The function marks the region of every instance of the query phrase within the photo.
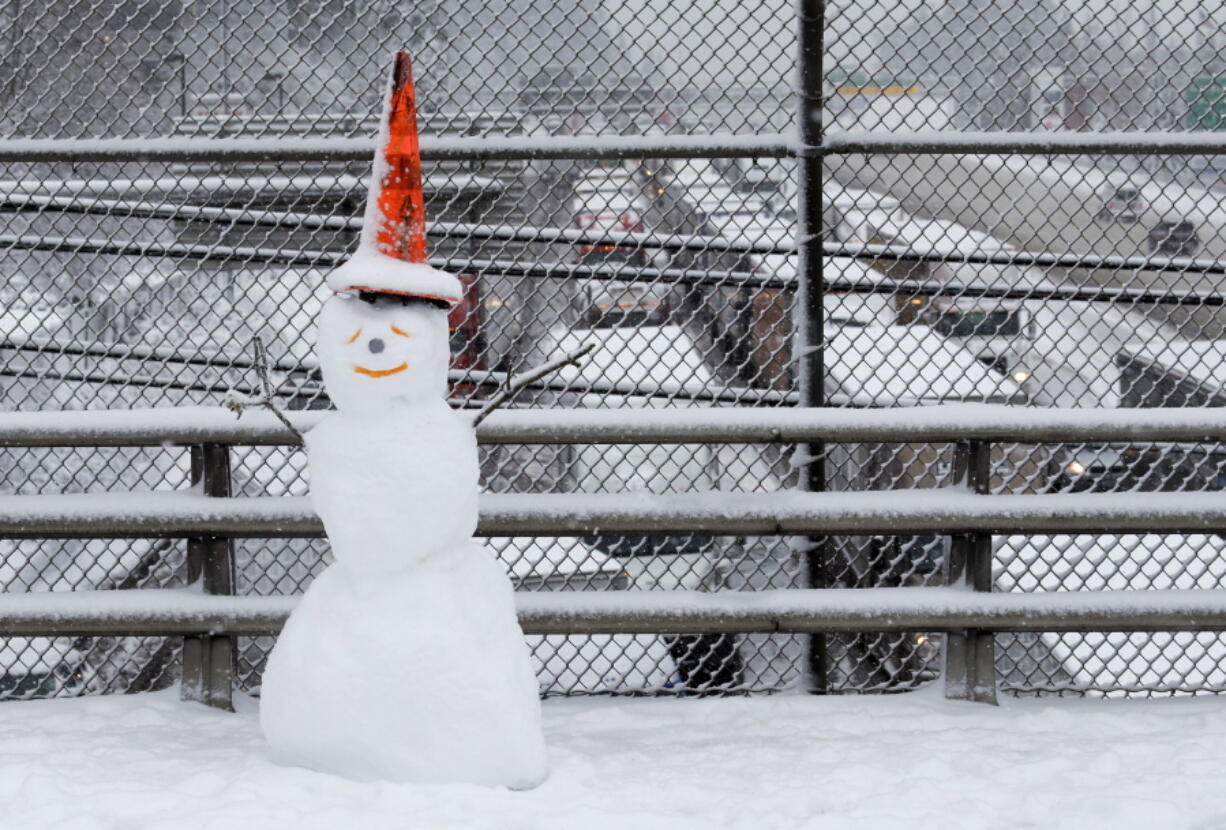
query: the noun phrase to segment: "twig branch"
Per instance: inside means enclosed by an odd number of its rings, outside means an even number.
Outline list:
[[[265,347],[261,337],[255,335],[252,340],[254,351],[254,365],[262,394],[260,398],[241,400],[234,398],[227,399],[224,404],[229,409],[235,412],[239,418],[249,406],[259,406],[267,409],[291,432],[298,437],[300,441],[304,441],[304,436],[288,419],[274,402],[273,387],[270,379],[269,364]]]
[[[474,428],[478,425],[490,414],[513,397],[519,390],[540,379],[555,372],[568,365],[579,366],[581,359],[595,349],[596,343],[590,343],[575,351],[513,377],[508,377],[506,383],[478,412],[471,422]]]

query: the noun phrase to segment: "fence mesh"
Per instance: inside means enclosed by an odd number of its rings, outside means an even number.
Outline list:
[[[786,406],[796,402],[794,241],[801,230],[824,239],[826,400],[835,407],[883,407],[984,400],[1036,407],[1217,406],[1225,402],[1219,275],[1226,231],[1221,158],[1140,153],[1128,155],[830,155],[825,163],[821,228],[798,228],[796,161],[766,158],[439,162],[426,167],[432,258],[465,279],[466,300],[452,318],[455,405],[478,403],[514,372],[591,341],[597,346],[584,365],[520,393],[514,405],[543,407]],[[797,20],[790,0],[545,1],[241,0],[2,0],[0,17],[0,130],[6,138],[373,136],[388,55],[399,47],[414,53],[423,134],[447,136],[749,135],[794,130]],[[324,272],[356,244],[368,163],[114,163],[0,164],[0,407],[13,410],[212,404],[255,389],[252,338],[267,343],[278,394],[287,408],[327,407],[311,352]],[[1133,0],[1126,9],[1041,0],[855,3],[826,4],[824,128],[835,131],[1219,130],[1226,112],[1226,13],[1216,5]],[[490,540],[522,590],[754,590],[805,585],[806,539],[689,537]],[[810,669],[804,637],[535,637],[542,688],[548,693],[773,691],[801,685]],[[483,485],[491,491],[770,490],[793,487],[808,459],[777,447],[681,446],[485,448]],[[1143,694],[1221,689],[1218,634],[1001,636],[1000,682],[1012,691]],[[997,538],[997,590],[1223,587],[1217,536]],[[993,489],[1000,492],[1222,489],[1221,446],[1017,446],[996,448]],[[175,679],[176,642],[169,639],[9,639],[0,651],[0,697],[153,689]],[[1,541],[0,590],[116,589],[183,584],[185,555],[180,543]],[[187,456],[172,450],[3,450],[0,490],[17,493],[181,488],[188,479]],[[913,689],[936,674],[936,636],[828,636],[821,660],[832,691]],[[832,584],[847,588],[939,583],[947,539],[874,537],[827,540],[825,566]],[[828,446],[825,461],[830,489],[890,489],[949,485],[949,446]],[[326,543],[255,539],[237,544],[241,592],[299,593],[327,562]],[[238,494],[305,494],[307,486],[298,450],[236,449],[233,470]],[[1020,252],[1135,258],[1073,267],[982,262]],[[271,638],[240,642],[242,686],[255,690]]]

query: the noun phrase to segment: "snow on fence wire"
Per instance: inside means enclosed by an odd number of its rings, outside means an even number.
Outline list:
[[[950,587],[783,590],[708,595],[691,591],[525,595],[518,599],[527,634],[703,634],[946,631],[946,695],[990,702],[996,700],[993,633],[1055,631],[1226,631],[1226,590],[991,595],[991,534],[1177,531],[1226,533],[1226,493],[1110,493],[1067,495],[988,495],[992,441],[1226,441],[1226,419],[1218,409],[1094,412],[955,405],[906,411],[752,410],[577,412],[502,411],[489,418],[477,431],[481,443],[808,443],[862,441],[957,442],[963,486],[916,491],[627,494],[483,494],[478,535],[711,534],[716,535],[945,534],[955,538],[945,566]],[[205,592],[153,590],[0,596],[0,636],[30,636],[158,634],[184,636],[184,697],[228,708],[234,676],[234,636],[275,632],[293,606],[289,597],[234,597],[233,537],[317,537],[323,530],[306,497],[232,497],[229,446],[293,444],[297,437],[267,414],[251,413],[236,421],[228,411],[191,408],[124,412],[11,413],[0,416],[0,447],[185,445],[191,447],[194,493],[115,493],[0,497],[0,536],[12,538],[188,538],[188,574]],[[308,428],[320,415],[293,412],[297,427]]]

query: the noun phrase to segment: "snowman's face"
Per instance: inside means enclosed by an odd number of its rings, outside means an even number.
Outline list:
[[[328,394],[339,410],[350,412],[377,411],[390,405],[415,403],[442,398],[446,393],[446,374],[450,355],[446,312],[423,304],[405,305],[395,298],[380,298],[370,302],[346,295],[336,295],[325,302],[319,324],[316,348]]]

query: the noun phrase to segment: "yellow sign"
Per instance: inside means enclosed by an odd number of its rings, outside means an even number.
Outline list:
[[[896,84],[884,86],[872,85],[857,86],[847,85],[836,87],[836,93],[843,95],[855,95],[859,94],[866,95],[916,95],[920,93],[920,87],[916,85],[905,86]]]

